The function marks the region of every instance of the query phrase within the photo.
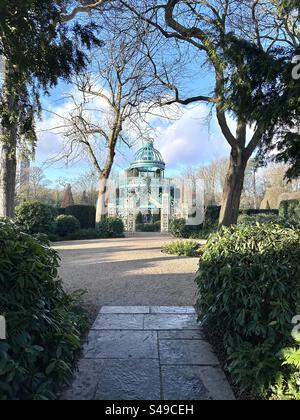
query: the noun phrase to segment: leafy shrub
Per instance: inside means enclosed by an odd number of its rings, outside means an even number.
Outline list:
[[[206,228],[217,227],[218,225],[221,209],[221,207],[219,206],[208,206],[205,211],[205,226]]]
[[[246,215],[250,216],[261,215],[279,215],[279,210],[275,209],[241,209],[239,213],[241,214],[239,215]]]
[[[53,232],[54,228],[54,220],[56,215],[55,210],[53,207],[43,204],[39,202],[25,202],[16,207],[16,219],[17,223],[23,227],[27,232],[33,234],[38,233],[42,233],[47,234]]]
[[[285,371],[285,374],[280,374],[276,381],[276,385],[272,387],[273,394],[271,399],[290,400],[296,400],[300,401],[300,336],[296,341],[299,346],[297,347],[292,347],[283,349],[279,354],[279,356],[282,362],[282,366]]]
[[[60,386],[68,381],[76,352],[80,347],[80,340],[81,332],[86,325],[86,319],[78,304],[79,293],[70,296],[64,292],[61,281],[57,277],[58,265],[59,258],[56,252],[37,239],[24,233],[14,224],[8,221],[0,221],[0,313],[5,316],[7,325],[7,339],[0,342],[0,400],[7,399],[11,400],[30,399],[53,399]]]
[[[291,329],[291,321],[295,314],[300,313],[300,231],[283,228],[277,225],[268,224],[252,226],[240,226],[222,229],[219,233],[211,236],[206,246],[196,281],[198,286],[198,307],[201,320],[209,327],[213,326],[224,331],[224,344],[230,360],[230,369],[234,378],[244,389],[263,392],[268,389],[282,370],[276,354],[292,344]]]
[[[80,223],[80,227],[83,229],[91,229],[95,228],[96,210],[97,209],[93,206],[81,205],[72,205],[74,206],[70,206],[65,209],[65,214],[68,215],[75,217]]]
[[[60,207],[56,208],[57,216],[61,215],[65,215],[66,213],[66,209],[64,208],[58,208]]]
[[[142,212],[138,212],[138,213],[136,217],[136,224],[138,225],[142,225],[144,221],[143,215]]]
[[[97,229],[102,238],[118,237],[122,237],[124,234],[124,225],[122,219],[115,217],[113,218],[106,218],[101,221],[97,226]]]
[[[254,225],[258,223],[262,224],[269,223],[277,224],[281,225],[283,223],[282,222],[281,218],[277,215],[273,213],[267,214],[269,213],[264,213],[262,214],[250,215],[244,214],[240,215],[238,221],[239,224]]]
[[[137,230],[138,230],[142,232],[159,232],[161,230],[161,226],[160,222],[155,222],[157,223],[147,224],[138,225],[136,226]]]
[[[59,236],[64,237],[69,235],[75,232],[80,229],[80,224],[78,220],[75,217],[67,215],[61,215],[56,218],[56,232]]]
[[[285,201],[282,201],[280,205],[279,213],[280,217],[284,219],[285,220],[292,220],[300,222],[300,200],[289,200]]]
[[[191,240],[183,240],[175,242],[174,242],[167,245],[163,247],[163,252],[167,254],[174,255],[190,257],[198,257],[200,256],[202,252],[202,248],[199,242]]]

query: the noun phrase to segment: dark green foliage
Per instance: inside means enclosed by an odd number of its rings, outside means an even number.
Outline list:
[[[199,242],[192,240],[179,240],[181,241],[174,242],[167,245],[163,247],[162,251],[167,254],[174,255],[190,257],[198,257],[202,254],[203,250],[203,249],[199,243]]]
[[[117,218],[106,218],[101,221],[97,226],[97,229],[102,238],[119,237],[123,237],[124,233],[124,226],[123,221],[119,218],[115,217]]]
[[[266,212],[265,214],[261,214],[251,215],[243,214],[239,216],[238,222],[239,224],[254,225],[258,223],[263,224],[270,223],[282,225],[282,219],[277,215],[273,213],[268,214]]]
[[[136,224],[141,225],[143,224],[144,220],[142,212],[139,212],[136,217]]]
[[[189,238],[193,232],[196,232],[200,228],[196,226],[188,226],[185,219],[174,219],[170,224],[170,232],[174,237],[181,238]]]
[[[65,215],[66,213],[66,209],[64,208],[56,208],[57,216],[61,215]]]
[[[43,204],[39,202],[24,202],[16,208],[16,219],[17,223],[25,229],[29,233],[33,234],[38,233],[42,233],[47,234],[53,232],[54,228],[54,224],[55,210],[50,206]]]
[[[300,200],[289,200],[281,202],[279,211],[280,217],[284,219],[285,220],[294,220],[300,222]]]
[[[75,218],[79,220],[81,228],[84,229],[94,229],[95,227],[96,209],[94,206],[80,205],[73,205],[75,206],[70,206],[65,209],[65,214],[68,215],[74,216]]]
[[[0,108],[1,122],[5,133],[9,133],[13,123],[17,125],[19,137],[25,138],[34,147],[36,141],[34,120],[35,114],[40,112],[41,108],[39,97],[41,90],[47,93],[49,87],[55,86],[60,78],[68,81],[72,74],[76,74],[85,67],[87,60],[85,50],[90,48],[94,44],[101,45],[94,35],[96,27],[92,22],[83,26],[76,21],[68,24],[62,22],[63,11],[65,7],[72,6],[71,2],[63,0],[1,0],[0,7],[0,55],[6,59],[5,89],[0,89]],[[14,98],[14,106],[12,110],[9,98]],[[4,141],[10,142],[9,135],[5,135]]]
[[[158,222],[146,224],[137,224],[136,227],[137,231],[144,232],[159,232],[161,229],[161,224],[159,220]]]
[[[80,229],[80,224],[78,220],[73,216],[67,215],[61,215],[56,218],[56,232],[59,236],[64,237],[74,233],[75,232]]]
[[[220,206],[208,206],[205,211],[205,227],[210,227],[217,226],[219,221],[220,214],[221,208]]]
[[[24,233],[10,221],[0,221],[0,313],[5,316],[7,324],[7,339],[0,342],[0,400],[7,399],[53,399],[61,386],[68,381],[76,353],[80,347],[80,339],[81,333],[86,326],[86,319],[78,304],[79,292],[71,296],[64,292],[61,281],[57,276],[59,261],[57,253],[42,242]]]
[[[255,393],[269,390],[279,374],[285,374],[276,354],[285,348],[293,345],[291,321],[295,315],[300,313],[300,231],[285,228],[268,224],[252,226],[238,226],[225,229],[210,237],[201,261],[197,279],[198,291],[198,306],[200,317],[204,324],[224,331],[224,344],[229,357],[231,373],[240,386]]]
[[[257,215],[278,215],[279,213],[280,212],[276,209],[241,209],[240,211],[240,215],[246,215],[250,216]]]

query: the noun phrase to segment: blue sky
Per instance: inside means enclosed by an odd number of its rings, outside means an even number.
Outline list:
[[[181,109],[181,114],[178,119],[168,121],[158,118],[152,118],[151,123],[155,129],[151,135],[155,141],[155,147],[160,150],[167,164],[167,171],[170,176],[175,175],[189,166],[196,166],[209,164],[212,160],[229,155],[229,148],[220,130],[214,113],[209,106],[202,104],[195,104]],[[48,161],[58,154],[61,148],[62,133],[54,132],[50,129],[62,124],[62,121],[59,116],[67,113],[70,106],[69,102],[63,96],[73,88],[61,82],[51,93],[50,97],[43,97],[43,104],[44,112],[42,121],[38,123],[38,135],[39,139],[36,154],[36,159],[33,165],[44,167],[46,177],[54,183],[59,177],[71,180],[90,169],[90,165],[83,160],[78,160],[73,164],[66,166],[63,161],[50,165]],[[201,94],[209,94],[212,85],[206,69],[201,69],[198,65],[190,68],[192,77],[184,82],[185,89],[190,95]],[[135,152],[142,145],[137,143],[133,149],[123,148],[116,158],[115,171],[127,168]],[[45,110],[50,110],[58,115],[50,114]]]

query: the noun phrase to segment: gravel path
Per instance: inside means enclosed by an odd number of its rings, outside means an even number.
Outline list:
[[[91,322],[95,319],[101,307],[105,305],[113,305],[117,306],[134,305],[189,306],[195,304],[195,290],[194,280],[198,264],[198,259],[192,258],[183,258],[166,255],[161,252],[162,245],[173,241],[172,237],[152,234],[137,234],[120,239],[81,241],[54,244],[53,248],[59,251],[62,260],[60,272],[66,291],[72,291],[79,289],[86,289],[88,293],[85,297],[85,302],[91,317]]]

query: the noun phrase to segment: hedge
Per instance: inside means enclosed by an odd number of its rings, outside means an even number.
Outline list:
[[[94,206],[80,205],[73,205],[75,206],[70,206],[65,209],[65,215],[69,215],[74,217],[78,220],[79,220],[81,228],[84,229],[95,229],[96,209]]]
[[[253,216],[256,215],[277,215],[279,214],[279,210],[275,209],[241,209],[239,213],[241,215]]]
[[[300,220],[300,200],[288,200],[286,201],[282,201],[280,205],[279,211],[280,217],[281,217],[286,220]]]

